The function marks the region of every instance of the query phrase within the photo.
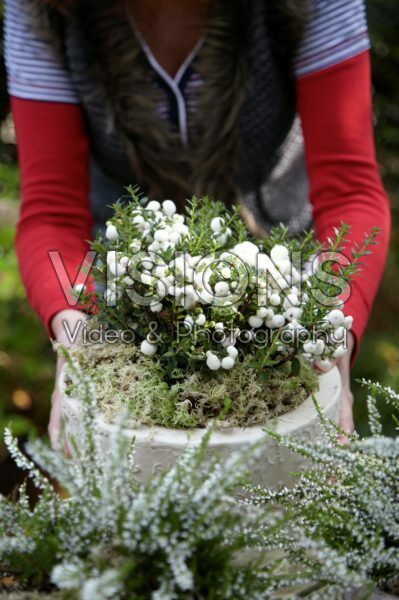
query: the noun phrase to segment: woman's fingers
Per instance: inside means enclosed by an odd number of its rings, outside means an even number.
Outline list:
[[[49,422],[48,429],[51,445],[54,450],[60,450],[62,445],[61,438],[61,399],[58,386],[58,381],[56,381],[56,386],[54,391],[52,395],[52,403]]]

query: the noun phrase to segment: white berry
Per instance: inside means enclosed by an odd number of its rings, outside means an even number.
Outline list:
[[[209,354],[207,358],[206,364],[210,370],[214,370],[215,371],[220,369],[221,363],[219,359],[216,355],[212,354]]]
[[[220,217],[216,217],[211,221],[210,226],[213,232],[218,233],[221,229],[223,227],[224,223],[223,219]]]
[[[279,306],[281,302],[281,298],[279,294],[275,293],[272,293],[269,300],[271,305],[274,306]]]
[[[168,217],[172,217],[176,212],[176,207],[175,203],[171,200],[166,200],[162,203],[162,207],[164,212]]]
[[[165,242],[169,241],[169,237],[167,231],[164,229],[159,229],[161,230],[156,230],[154,234],[154,240],[158,242]]]
[[[199,326],[201,326],[205,324],[206,320],[206,318],[204,314],[200,314],[196,319],[195,323]]]
[[[160,203],[157,201],[153,200],[148,203],[146,207],[146,210],[154,212],[159,211],[161,207]]]
[[[344,314],[341,310],[335,309],[330,312],[328,316],[328,320],[334,327],[338,327],[342,325],[344,322],[345,318]]]
[[[271,321],[274,328],[279,328],[284,326],[285,322],[285,317],[282,315],[276,315],[272,317]]]
[[[232,369],[234,367],[235,363],[234,358],[230,357],[232,356],[228,356],[224,358],[223,358],[221,362],[221,365],[223,369],[228,370]]]
[[[154,313],[158,313],[162,311],[163,306],[161,302],[154,304],[150,306],[150,310]]]
[[[230,287],[228,283],[223,281],[215,283],[215,292],[216,296],[221,297],[227,296],[228,295],[230,291]]]
[[[142,353],[147,356],[151,356],[155,354],[157,350],[157,346],[153,344],[152,344],[146,340],[145,340],[141,342],[140,348]]]
[[[285,246],[281,245],[276,245],[271,249],[270,256],[273,262],[277,262],[281,260],[287,260],[289,257],[289,252],[287,248]]]
[[[106,234],[105,234],[108,240],[113,241],[117,241],[119,237],[117,229],[113,224],[109,224],[106,229]]]
[[[258,328],[262,327],[263,323],[263,319],[256,316],[251,316],[248,320],[249,325],[253,328]]]
[[[234,359],[238,356],[238,350],[233,346],[231,345],[227,347],[226,350],[230,357]]]
[[[337,347],[333,354],[334,358],[338,358],[337,359],[341,358],[346,355],[347,351],[344,345],[341,345]]]

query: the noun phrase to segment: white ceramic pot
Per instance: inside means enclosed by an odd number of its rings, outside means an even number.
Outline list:
[[[204,434],[204,429],[179,430],[160,427],[143,427],[133,429],[125,429],[124,434],[130,438],[135,438],[136,452],[136,476],[139,481],[145,482],[152,473],[172,466],[183,449],[189,444],[199,444]],[[254,485],[273,487],[283,484],[292,485],[294,479],[291,473],[296,472],[303,466],[303,459],[282,447],[273,439],[268,437],[263,445],[260,458],[252,472],[252,481]],[[292,436],[295,440],[316,441],[322,439],[322,430],[312,398],[310,396],[303,404],[266,425],[281,434]],[[226,431],[216,431],[212,434],[207,450],[209,456],[218,453],[222,460],[230,456],[232,452],[247,447],[265,436],[262,425],[245,428],[236,428]],[[339,371],[335,368],[329,372],[320,376],[320,389],[315,395],[324,416],[337,422],[341,391]],[[80,401],[62,394],[62,411],[64,419],[64,428],[67,441],[73,437],[78,441],[81,435],[82,420]],[[100,413],[97,417],[96,426],[104,438],[104,453],[108,450],[110,433],[116,426],[105,422]]]

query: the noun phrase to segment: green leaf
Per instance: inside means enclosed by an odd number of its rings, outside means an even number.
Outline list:
[[[301,371],[301,363],[298,357],[294,357],[291,363],[291,374],[294,376],[299,376]]]

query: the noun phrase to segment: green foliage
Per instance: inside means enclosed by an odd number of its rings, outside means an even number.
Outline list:
[[[312,462],[303,473],[299,482],[291,489],[284,489],[279,491],[253,490],[252,501],[257,505],[271,508],[277,504],[285,508],[289,516],[289,524],[285,533],[277,533],[282,538],[288,534],[291,527],[300,527],[310,543],[302,548],[293,541],[292,552],[306,551],[309,556],[309,566],[317,572],[320,555],[313,555],[314,548],[324,546],[325,561],[329,561],[335,556],[338,560],[335,580],[338,585],[343,570],[350,571],[358,580],[358,585],[369,585],[369,591],[375,585],[391,587],[399,584],[399,506],[399,449],[398,438],[392,439],[382,435],[381,419],[377,405],[378,401],[384,401],[397,411],[399,407],[399,395],[390,388],[385,388],[377,383],[362,381],[369,394],[369,419],[372,437],[361,439],[356,435],[350,436],[350,443],[344,446],[338,440],[337,434],[342,432],[332,423],[324,422],[326,441],[321,444],[301,443],[273,434],[283,445]],[[367,597],[366,590],[362,597]]]
[[[346,348],[341,333],[334,337],[338,324],[349,330],[352,322],[338,310],[340,323],[334,325],[330,319],[331,309],[340,307],[338,277],[345,286],[358,271],[361,259],[375,242],[376,230],[365,236],[364,243],[353,251],[353,263],[339,267],[335,276],[328,263],[334,263],[334,253],[340,251],[349,227],[343,224],[335,232],[335,237],[324,246],[317,243],[312,232],[306,233],[298,239],[289,237],[286,227],[281,226],[273,229],[267,239],[254,243],[240,218],[238,208],[230,213],[222,204],[207,197],[193,199],[188,204],[188,216],[178,215],[173,201],[167,200],[171,213],[158,202],[142,198],[136,189],[128,188],[130,197],[114,204],[114,216],[108,221],[105,237],[100,233],[91,245],[97,257],[92,273],[98,285],[98,292],[75,290],[81,304],[89,311],[95,305],[96,320],[102,325],[130,334],[143,353],[157,356],[169,380],[173,382],[178,369],[189,372],[231,369],[248,355],[252,356],[251,365],[256,373],[289,362],[298,354],[310,361],[327,361]],[[314,261],[308,270],[304,264],[320,249],[332,257],[326,264]],[[320,338],[318,345],[305,343]]]
[[[82,435],[72,446],[73,460],[50,450],[39,440],[29,443],[28,450],[34,460],[62,485],[64,492],[58,496],[47,478],[18,448],[15,440],[7,433],[7,443],[10,453],[41,491],[40,501],[31,509],[24,486],[20,488],[17,502],[0,500],[0,572],[17,582],[16,588],[44,592],[60,590],[66,599],[105,600],[109,598],[148,600],[194,599],[198,598],[255,600],[287,598],[338,599],[350,588],[365,588],[364,598],[375,585],[391,585],[398,576],[398,513],[399,449],[397,441],[377,434],[367,440],[352,437],[347,448],[336,442],[336,427],[323,420],[327,440],[319,444],[303,443],[273,434],[282,444],[313,462],[314,466],[305,469],[298,483],[291,489],[273,490],[253,489],[244,502],[239,500],[259,448],[250,445],[221,464],[216,455],[206,459],[210,428],[200,446],[187,448],[169,471],[155,475],[142,487],[134,479],[134,450],[120,428],[127,415],[122,414],[106,449],[96,426],[92,384],[64,351],[75,386],[79,390],[83,411]],[[397,408],[398,394],[367,383],[370,393],[379,392]],[[374,424],[379,420],[374,402],[372,417]]]
[[[11,454],[43,493],[39,502],[30,510],[24,488],[20,489],[18,503],[12,503],[3,499],[0,503],[0,564],[3,571],[18,578],[20,585],[45,591],[55,585],[64,590],[68,598],[80,597],[84,600],[112,598],[163,599],[182,598],[240,599],[262,598],[280,579],[272,573],[248,560],[239,560],[240,552],[251,547],[251,532],[257,531],[263,511],[253,512],[249,506],[237,503],[234,498],[237,488],[245,483],[254,448],[246,456],[234,455],[222,466],[216,459],[204,460],[210,430],[199,447],[187,449],[170,472],[156,475],[146,486],[138,487],[134,478],[134,450],[118,428],[111,441],[109,451],[104,453],[102,436],[96,432],[92,401],[93,393],[91,384],[71,362],[70,370],[81,395],[84,410],[83,435],[74,446],[74,462],[48,449],[39,441],[30,444],[29,449],[36,461],[61,483],[65,491],[64,497],[57,496],[48,481],[18,449],[14,440],[7,434],[8,447]],[[264,532],[275,526],[275,520],[263,514],[262,527]]]
[[[19,195],[19,175],[17,167],[15,164],[2,164],[0,161],[0,199],[13,200],[17,199]]]

